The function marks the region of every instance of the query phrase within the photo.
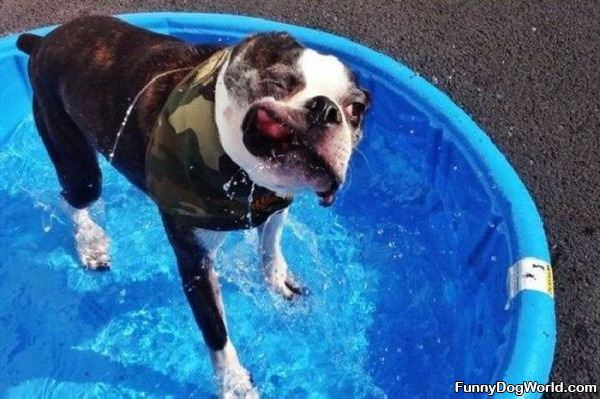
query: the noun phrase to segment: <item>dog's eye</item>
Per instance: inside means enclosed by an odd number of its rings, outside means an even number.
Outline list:
[[[261,94],[275,97],[277,99],[282,99],[291,96],[304,86],[301,83],[301,77],[295,72],[291,70],[285,65],[277,64],[269,68],[265,72],[261,77],[261,82],[264,93]]]
[[[274,91],[284,91],[287,89],[286,84],[286,82],[279,79],[269,78],[264,78],[261,83],[263,87],[263,89],[267,91],[267,92]]]
[[[272,80],[269,83],[275,88],[281,90],[287,90],[287,86],[284,82]]]
[[[359,125],[361,121],[365,108],[364,104],[359,102],[355,102],[350,104],[345,107],[345,111],[349,121],[355,127]]]
[[[277,99],[280,99],[286,96],[289,92],[289,88],[286,81],[280,80],[268,79],[263,80],[263,88],[264,92],[263,94],[272,96]]]

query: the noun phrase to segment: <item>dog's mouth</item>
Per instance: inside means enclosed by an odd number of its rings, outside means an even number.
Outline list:
[[[320,205],[329,206],[335,202],[335,195],[342,179],[335,173],[330,163],[315,150],[315,128],[308,123],[306,110],[289,107],[273,101],[268,101],[253,105],[246,114],[242,126],[244,144],[250,153],[264,160],[281,174],[283,174],[298,187],[310,187],[320,198]]]
[[[255,126],[257,131],[265,137],[277,142],[284,143],[292,139],[296,132],[296,128],[287,121],[285,120],[272,109],[264,107],[256,107]]]
[[[322,192],[318,192],[317,195],[321,198],[320,203],[321,205],[326,207],[330,206],[334,203],[335,199],[335,195],[337,191],[338,186],[337,185],[333,186],[333,184],[330,189],[326,191]]]
[[[303,111],[279,105],[273,102],[264,102],[252,106],[247,112],[242,124],[242,130],[244,134],[244,143],[249,151],[254,155],[263,158],[270,157],[275,157],[302,145],[300,138],[303,136],[300,134],[308,129],[304,121],[306,118]]]

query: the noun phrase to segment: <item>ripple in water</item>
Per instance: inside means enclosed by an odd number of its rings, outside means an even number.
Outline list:
[[[214,392],[208,355],[180,288],[174,259],[153,204],[105,165],[103,198],[92,210],[112,238],[113,269],[108,273],[84,272],[77,264],[69,223],[61,208],[54,171],[29,119],[9,139],[0,152],[0,169],[11,172],[0,183],[1,218],[4,226],[0,239],[3,254],[0,270],[3,299],[0,305],[0,314],[5,332],[0,339],[0,359],[8,373],[0,378],[0,386],[12,397],[38,396],[59,397],[84,395],[129,396],[145,395],[161,397],[165,395],[203,397]],[[363,396],[377,390],[366,370],[368,343],[367,333],[374,309],[378,274],[363,263],[353,234],[337,221],[336,215],[315,205],[317,201],[312,196],[300,199],[284,232],[285,253],[294,273],[310,289],[311,295],[291,305],[267,291],[258,264],[255,232],[232,233],[218,254],[218,265],[231,335],[244,363],[253,373],[253,377],[265,397],[305,397],[309,394]]]
[[[405,152],[406,146],[397,136],[381,135],[374,126],[365,151],[355,157],[349,183],[333,208],[323,209],[314,195],[302,196],[294,205],[283,235],[284,252],[293,272],[311,293],[292,305],[268,292],[259,269],[254,231],[231,233],[218,254],[218,271],[223,289],[230,334],[242,360],[265,398],[347,397],[360,398],[439,398],[452,397],[450,384],[475,362],[482,371],[468,374],[481,377],[494,368],[494,356],[474,356],[464,345],[475,348],[472,353],[488,353],[502,343],[503,335],[478,327],[477,319],[489,318],[488,301],[476,279],[458,279],[461,266],[455,255],[462,243],[447,228],[463,210],[446,211],[443,206],[432,207],[433,192],[426,183],[424,152]],[[70,223],[62,210],[54,170],[29,118],[5,139],[0,150],[0,255],[0,321],[3,327],[0,336],[0,397],[206,397],[215,394],[208,355],[180,287],[174,259],[153,203],[103,162],[104,180],[103,196],[91,211],[111,236],[113,267],[109,273],[87,272],[78,267]],[[419,136],[418,120],[410,136]]]

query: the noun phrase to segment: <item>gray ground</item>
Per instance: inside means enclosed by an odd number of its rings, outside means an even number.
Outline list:
[[[65,21],[80,14],[167,10],[190,10],[237,13],[265,17],[322,29],[349,37],[392,55],[432,81],[466,109],[507,155],[534,196],[544,218],[553,256],[559,324],[559,342],[553,379],[569,383],[600,383],[600,279],[595,271],[600,255],[600,5],[598,1],[465,1],[455,0],[420,2],[416,1],[373,1],[363,0],[320,2],[312,1],[222,1],[150,0],[145,1],[95,0],[0,0],[0,34]]]

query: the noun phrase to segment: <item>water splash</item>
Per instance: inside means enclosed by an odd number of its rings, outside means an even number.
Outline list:
[[[123,119],[118,130],[115,135],[115,139],[111,150],[108,156],[108,162],[112,164],[121,136],[132,112],[136,105],[139,99],[146,90],[153,84],[158,80],[168,75],[186,70],[190,70],[195,67],[184,67],[166,71],[156,75],[148,82],[144,86],[141,90],[139,90],[127,108]]]
[[[231,192],[232,184],[233,180],[234,182],[235,174],[231,176],[231,178],[225,183],[224,183],[222,187],[224,192],[225,192],[226,197],[231,200],[232,199],[234,198],[235,194],[232,190]]]
[[[252,211],[252,203],[254,199],[254,194],[256,186],[257,185],[253,182],[252,181],[250,191],[248,195],[248,200],[247,198],[248,205],[246,218],[248,221],[248,226],[252,226],[253,224]]]
[[[331,209],[320,208],[312,196],[299,196],[293,205],[282,238],[284,253],[292,271],[311,294],[292,304],[273,296],[265,286],[256,249],[256,232],[231,233],[217,256],[231,337],[264,398],[349,397],[364,399],[386,397],[453,398],[452,381],[462,378],[486,382],[503,347],[501,332],[479,327],[502,324],[493,308],[502,289],[465,272],[460,260],[461,242],[447,226],[448,218],[461,211],[456,229],[463,229],[473,211],[467,207],[428,207],[418,193],[427,192],[428,198],[439,194],[424,186],[427,160],[420,142],[416,151],[401,141],[403,136],[371,129],[371,139],[363,143],[365,158],[355,157],[352,190]],[[9,171],[0,182],[0,290],[5,294],[0,302],[0,318],[5,321],[0,339],[0,356],[9,372],[2,381],[2,394],[9,397],[68,397],[79,396],[120,397],[214,397],[211,363],[180,286],[176,264],[154,204],[103,161],[105,212],[103,225],[113,240],[113,269],[101,275],[82,272],[75,256],[71,224],[61,220],[46,234],[39,220],[62,203],[54,170],[30,120],[4,142],[0,152],[0,169]],[[481,258],[500,265],[509,263],[503,248],[489,248]],[[469,185],[467,199],[480,201],[485,196]],[[495,221],[493,231],[502,232],[503,224]],[[34,207],[36,200],[50,207]],[[468,169],[462,163],[456,175]],[[466,368],[478,363],[476,371]]]

